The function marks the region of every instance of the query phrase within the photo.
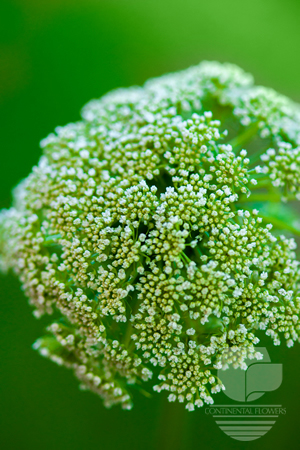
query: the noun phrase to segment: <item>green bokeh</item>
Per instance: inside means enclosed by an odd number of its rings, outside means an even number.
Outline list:
[[[0,0],[0,119],[1,137],[0,208],[10,206],[10,191],[38,160],[40,153],[38,142],[56,127],[79,119],[79,110],[85,102],[117,87],[143,83],[147,78],[195,64],[204,59],[235,62],[254,74],[258,83],[268,85],[300,101],[300,32],[299,28],[300,0],[254,0],[247,2],[236,0],[184,0],[48,0]],[[78,384],[71,373],[38,356],[30,346],[41,334],[48,319],[35,320],[17,281],[10,276],[0,278],[1,345],[0,350],[0,448],[6,450],[75,449],[166,449],[265,448],[299,448],[299,419],[298,402],[299,394],[300,345],[288,350],[270,348],[272,361],[283,363],[284,378],[280,390],[263,396],[265,404],[281,404],[287,407],[287,416],[281,418],[267,435],[254,443],[239,443],[223,435],[211,418],[202,409],[190,414],[181,410],[181,406],[168,404],[163,396],[154,395],[152,399],[136,398],[134,411],[124,412],[117,407],[107,411],[96,396],[78,391]],[[227,403],[222,393],[218,401]]]

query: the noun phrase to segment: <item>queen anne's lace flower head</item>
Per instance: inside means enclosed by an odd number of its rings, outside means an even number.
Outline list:
[[[143,389],[151,384],[157,392],[167,390],[169,401],[185,402],[188,410],[212,401],[211,395],[225,388],[213,372],[230,364],[244,368],[246,357],[261,357],[255,349],[257,329],[264,330],[277,346],[284,339],[289,347],[299,339],[299,264],[295,256],[295,240],[278,232],[284,227],[275,214],[266,214],[264,201],[292,200],[300,197],[300,107],[271,90],[254,86],[252,77],[233,65],[205,62],[185,71],[148,81],[143,88],[120,89],[88,104],[83,110],[81,122],[61,127],[41,142],[43,155],[31,174],[15,191],[14,207],[0,214],[0,239],[1,267],[5,270],[11,268],[18,274],[37,316],[54,313],[62,318],[48,327],[49,333],[34,344],[41,354],[72,369],[85,387],[99,394],[107,406],[120,402],[124,408],[131,408],[131,385]],[[261,203],[264,214],[254,209],[256,203]],[[290,223],[285,229],[299,233]]]

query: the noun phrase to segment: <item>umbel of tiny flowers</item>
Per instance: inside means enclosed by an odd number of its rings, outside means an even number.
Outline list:
[[[214,375],[216,369],[230,366],[245,369],[245,358],[261,358],[255,347],[258,342],[257,332],[262,329],[277,346],[283,339],[289,347],[299,340],[300,274],[293,235],[300,235],[288,202],[300,198],[300,107],[272,90],[255,86],[252,77],[234,65],[204,62],[187,70],[148,81],[143,87],[117,90],[84,106],[82,121],[58,128],[40,143],[44,153],[31,174],[14,190],[14,206],[0,215],[0,250],[2,270],[12,269],[19,277],[36,317],[53,313],[60,318],[50,325],[45,335],[33,345],[42,355],[73,370],[83,386],[100,395],[107,407],[119,403],[126,409],[132,407],[132,389],[167,391],[169,401],[184,402],[188,411],[214,401],[211,395],[224,389],[222,381]]]

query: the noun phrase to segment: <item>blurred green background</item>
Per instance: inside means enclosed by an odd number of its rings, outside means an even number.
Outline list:
[[[148,78],[195,64],[204,59],[234,62],[254,74],[258,83],[268,85],[300,101],[300,28],[300,0],[254,0],[247,2],[236,0],[183,0],[48,0],[0,0],[0,121],[1,137],[0,208],[10,206],[12,187],[29,172],[40,156],[39,141],[57,126],[79,119],[79,111],[84,103],[116,87],[142,83]],[[107,411],[95,395],[78,391],[78,384],[71,373],[41,358],[30,346],[42,333],[48,319],[35,320],[16,280],[10,276],[0,278],[1,343],[0,350],[0,448],[4,450],[79,449],[184,449],[247,448],[268,449],[298,448],[300,423],[299,396],[300,345],[290,350],[270,348],[272,361],[283,363],[284,376],[282,386],[276,392],[264,394],[264,404],[281,404],[287,408],[287,415],[281,418],[265,437],[251,443],[241,443],[224,436],[211,417],[205,415],[204,410],[188,413],[179,406],[167,404],[165,397],[154,395],[152,399],[136,398],[134,410],[125,413],[117,407]],[[226,398],[222,393],[216,401],[226,403]]]

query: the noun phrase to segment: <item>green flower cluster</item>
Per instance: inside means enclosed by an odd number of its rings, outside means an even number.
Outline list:
[[[214,375],[215,371],[231,364],[244,369],[246,357],[261,358],[254,346],[259,342],[257,332],[262,329],[278,346],[283,338],[288,346],[299,340],[300,270],[295,251],[296,245],[292,235],[300,232],[292,222],[287,223],[279,217],[283,202],[300,198],[300,107],[269,89],[254,86],[252,77],[234,65],[205,62],[188,70],[149,81],[141,88],[120,89],[90,103],[83,109],[81,122],[61,127],[41,142],[43,155],[31,174],[15,190],[13,207],[0,214],[0,263],[3,270],[13,269],[18,275],[36,315],[53,314],[58,319],[48,327],[48,333],[33,345],[43,356],[72,369],[81,382],[81,386],[99,394],[107,407],[120,402],[124,408],[132,407],[132,388],[168,391],[169,401],[184,402],[188,411],[213,401],[211,395],[224,389],[222,381]]]

